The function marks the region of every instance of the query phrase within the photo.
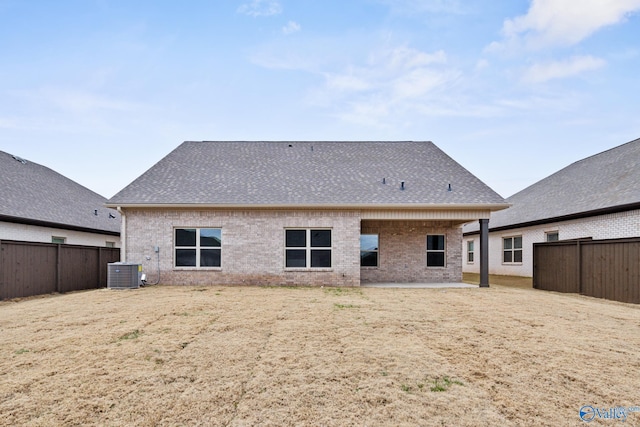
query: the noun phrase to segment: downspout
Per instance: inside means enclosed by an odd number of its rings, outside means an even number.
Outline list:
[[[118,205],[117,210],[121,216],[121,233],[120,237],[121,241],[121,250],[120,261],[122,262],[126,262],[126,216],[121,207],[119,206]]]

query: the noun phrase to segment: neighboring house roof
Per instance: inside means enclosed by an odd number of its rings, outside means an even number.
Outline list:
[[[497,231],[585,217],[640,208],[640,138],[630,142],[576,162],[508,198],[507,201],[513,206],[504,211],[493,213],[490,220],[490,230]],[[464,233],[474,233],[479,228],[474,224],[469,224],[464,227]]]
[[[436,205],[446,207],[480,205],[486,209],[501,209],[506,207],[505,200],[430,142],[185,142],[108,201],[109,206],[191,205],[279,207],[312,206],[333,207],[370,206],[374,207],[395,206],[419,207]],[[402,191],[401,180],[405,183]]]
[[[0,221],[20,223],[114,235],[120,235],[120,216],[118,212],[105,206],[106,199],[73,181],[46,167],[10,154],[0,151]]]

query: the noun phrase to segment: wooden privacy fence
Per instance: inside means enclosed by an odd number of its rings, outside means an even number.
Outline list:
[[[562,241],[534,244],[534,262],[533,287],[538,289],[570,293],[578,293],[589,296],[630,303],[640,304],[640,238],[628,239]]]
[[[31,296],[55,292],[65,292],[106,287],[107,283],[107,263],[118,262],[120,258],[120,249],[112,248],[43,243],[8,241],[0,241],[0,300],[4,299]]]

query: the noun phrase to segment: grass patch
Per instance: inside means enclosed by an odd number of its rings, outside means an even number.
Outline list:
[[[15,354],[18,355],[28,353],[31,351],[28,349],[23,349],[25,348],[17,350],[16,349]]]
[[[337,296],[352,295],[356,294],[359,295],[363,295],[362,289],[358,288],[351,288],[329,287],[325,287],[327,288],[323,288],[326,295],[327,294]]]
[[[350,304],[346,304],[334,303],[334,307],[338,309],[346,309],[355,308],[359,308],[359,306],[358,305]]]
[[[458,380],[450,379],[447,375],[441,378],[439,377],[433,380],[433,385],[429,388],[433,392],[442,392],[446,391],[453,385],[458,385],[462,386],[464,384]]]
[[[127,340],[131,340],[136,339],[140,336],[141,332],[137,329],[133,331],[123,335],[119,337],[119,341]]]

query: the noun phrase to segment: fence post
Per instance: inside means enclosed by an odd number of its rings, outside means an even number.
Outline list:
[[[62,257],[61,244],[57,244],[56,247],[56,292],[59,293],[61,292],[61,259]]]
[[[483,288],[485,287],[489,287],[489,225],[489,219],[479,219],[480,227],[480,280],[479,287]]]
[[[98,246],[98,252],[97,279],[97,283],[95,287],[97,289],[101,287],[102,280],[102,248]]]
[[[577,252],[577,257],[576,261],[577,267],[576,278],[578,282],[578,286],[579,294],[583,294],[583,288],[581,270],[581,264],[582,266],[581,257],[581,245],[580,240],[577,240],[577,246],[576,244]]]

